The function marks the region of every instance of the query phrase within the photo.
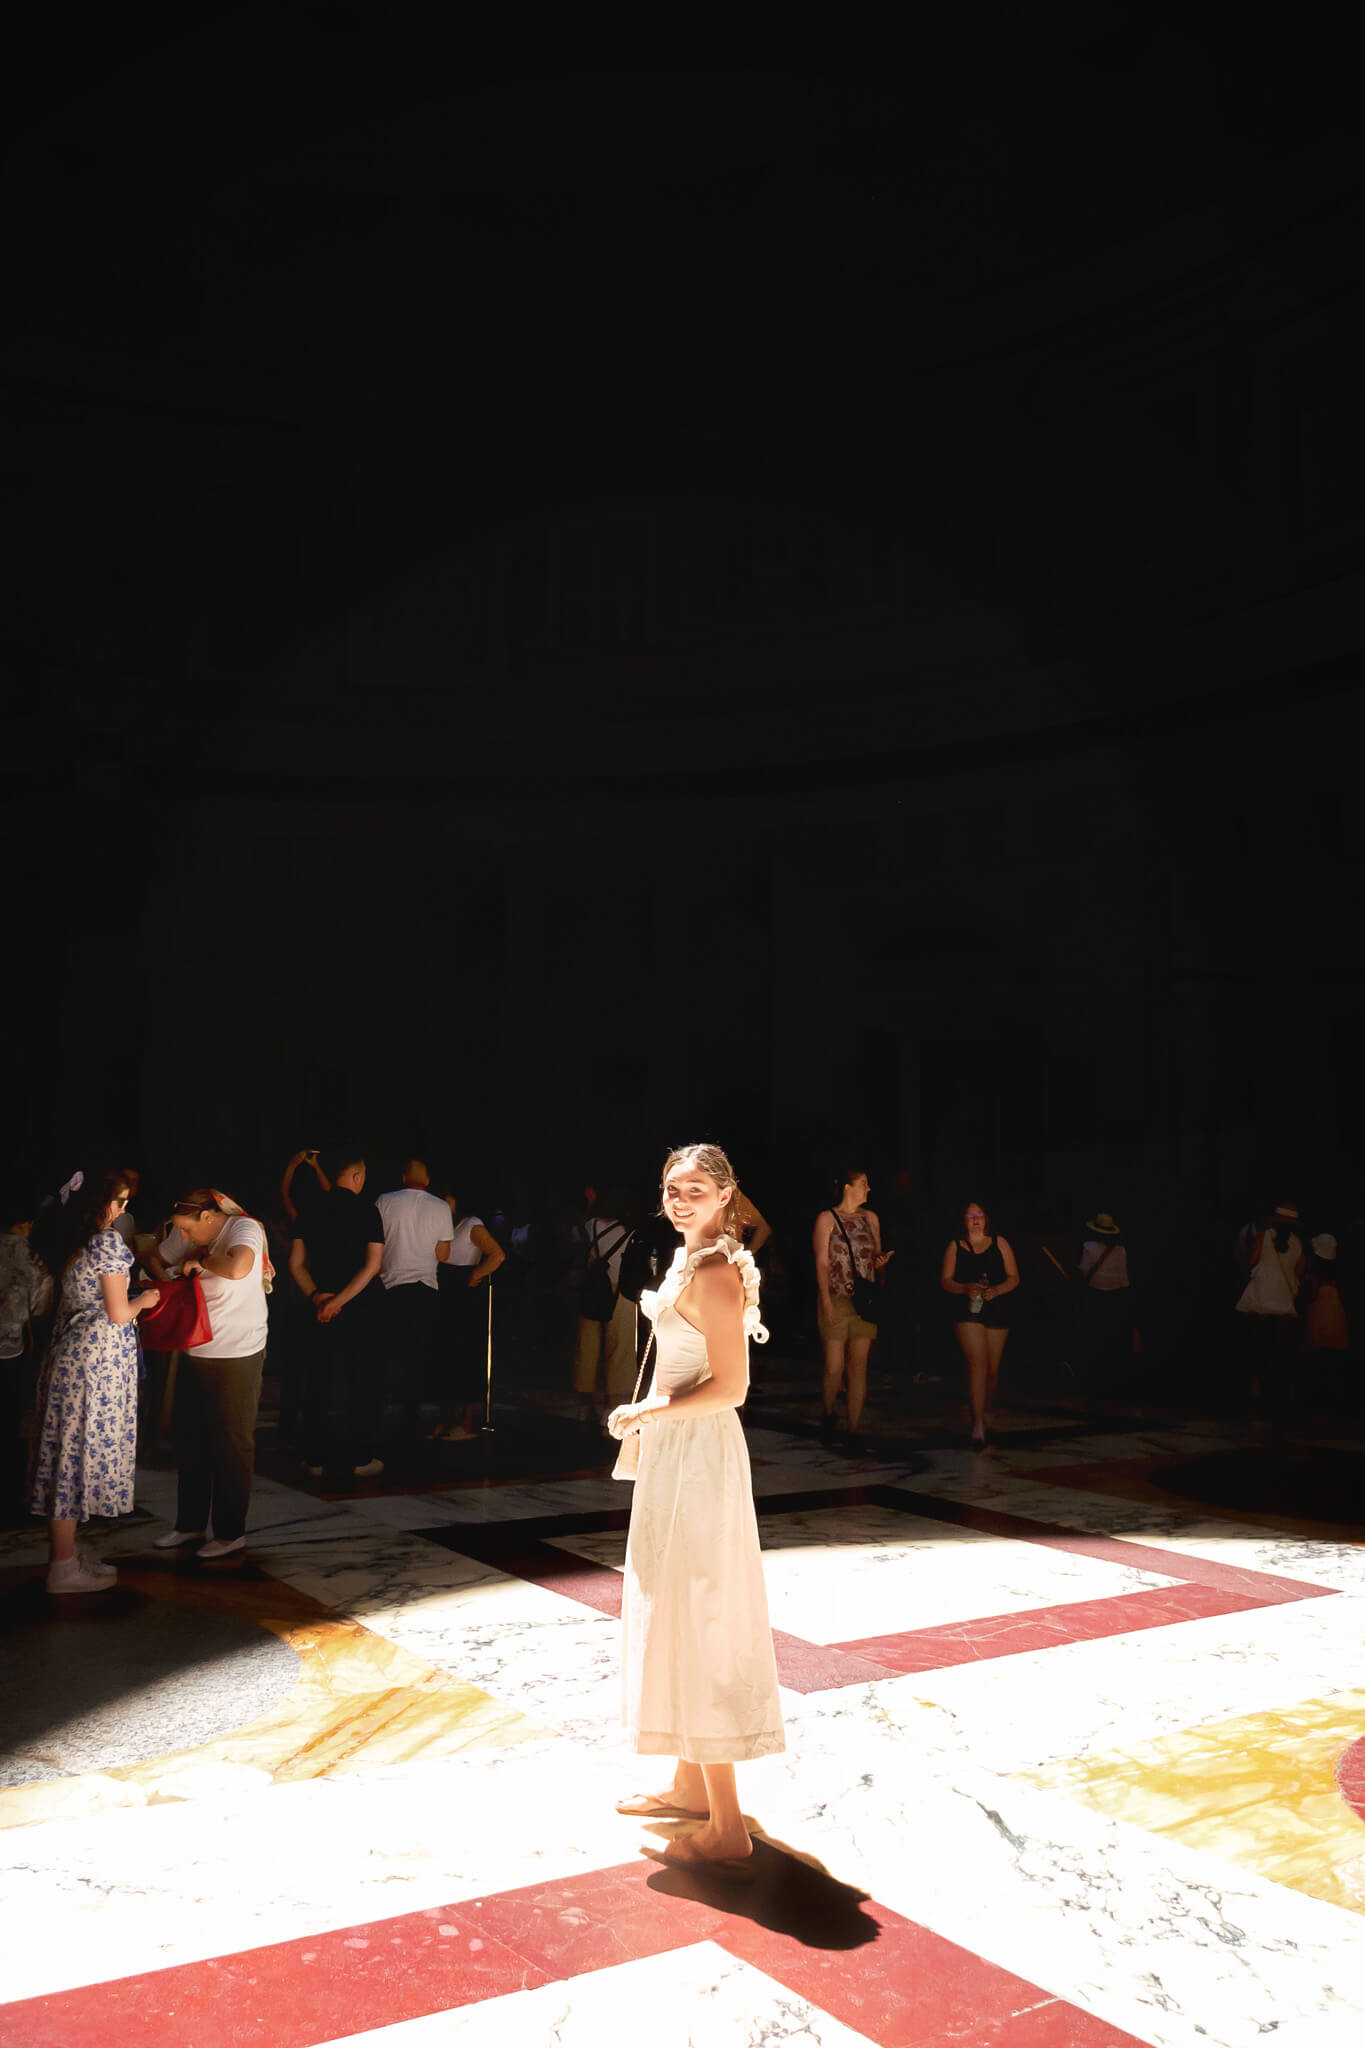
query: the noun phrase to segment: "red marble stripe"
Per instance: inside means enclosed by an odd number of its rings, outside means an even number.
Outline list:
[[[684,1875],[643,1860],[469,1901],[11,2004],[3,2008],[3,2039],[31,2048],[299,2048],[710,1941],[886,2048],[1145,2048],[1138,2040],[841,1885],[813,1867],[761,1844],[762,1869],[754,1885],[723,1905]],[[631,2033],[648,2033],[647,2016],[629,2013],[623,1986],[623,2020]]]
[[[1350,1743],[1339,1757],[1336,1769],[1337,1784],[1343,1798],[1361,1820],[1365,1822],[1365,1736]]]
[[[1103,1535],[1096,1535],[974,1504],[888,1488],[877,1498],[906,1514],[1154,1574],[1175,1582],[1166,1587],[826,1645],[773,1631],[780,1683],[801,1694],[872,1683],[888,1675],[943,1668],[1281,1603],[1328,1596],[1334,1589]],[[539,1538],[509,1538],[506,1529],[474,1531],[458,1531],[458,1548],[507,1572],[611,1617],[621,1615],[622,1574]],[[440,1531],[443,1541],[456,1532]]]
[[[914,1503],[913,1512],[925,1517],[1075,1555],[1085,1556],[1236,1594],[1255,1594],[1260,1602],[1318,1597],[1333,1589],[1245,1567],[1234,1566],[1122,1538],[1079,1531],[1062,1525],[966,1502],[940,1499],[929,1494],[904,1494],[905,1499]]]
[[[543,1984],[547,1974],[491,1937],[461,1906],[362,1925],[0,2006],[0,2039],[20,2048],[216,2048],[259,2042],[265,2048],[300,2048]]]
[[[538,1541],[496,1553],[497,1568],[607,1615],[620,1617],[624,1576],[613,1568],[597,1565],[552,1544]],[[772,1632],[780,1682],[790,1690],[806,1693],[871,1682],[886,1677],[885,1667],[835,1648],[807,1641],[782,1631]]]
[[[996,1615],[923,1629],[855,1640],[832,1646],[853,1657],[870,1660],[898,1673],[923,1672],[1175,1624],[1194,1619],[1253,1610],[1284,1601],[1281,1593],[1258,1599],[1191,1584]]]
[[[845,1646],[814,1643],[779,1630],[772,1630],[779,1682],[789,1690],[803,1694],[874,1682],[885,1679],[887,1671],[885,1666],[857,1651],[851,1651]]]

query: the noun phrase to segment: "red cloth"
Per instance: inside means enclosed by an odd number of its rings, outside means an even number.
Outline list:
[[[189,1349],[211,1340],[212,1330],[202,1290],[196,1274],[159,1283],[160,1301],[139,1317],[143,1347],[160,1352]]]

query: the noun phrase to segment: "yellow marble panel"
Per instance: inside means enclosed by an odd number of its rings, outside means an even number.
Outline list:
[[[302,1667],[296,1685],[266,1716],[194,1748],[110,1770],[0,1790],[0,1829],[86,1815],[107,1809],[200,1797],[235,1803],[277,1783],[342,1774],[355,1769],[446,1757],[475,1750],[498,1749],[543,1737],[550,1731],[475,1687],[456,1680],[354,1622],[299,1616],[312,1602],[268,1582],[245,1582],[200,1594],[254,1612],[254,1619],[294,1647]]]
[[[1207,1725],[1132,1747],[1023,1774],[1030,1782],[1069,1793],[1104,1815],[1164,1835],[1349,1910],[1365,1913],[1365,1825],[1342,1798],[1334,1775],[1341,1753],[1365,1732],[1365,1691],[1355,1690],[1296,1704],[1291,1708]]]

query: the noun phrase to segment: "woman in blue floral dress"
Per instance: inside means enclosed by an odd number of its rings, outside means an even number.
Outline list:
[[[97,1591],[113,1586],[118,1573],[76,1546],[76,1525],[94,1516],[119,1516],[133,1508],[137,1409],[136,1317],[160,1299],[155,1288],[129,1298],[128,1280],[133,1254],[111,1225],[129,1200],[129,1184],[121,1172],[95,1172],[73,1180],[35,1233],[46,1264],[61,1277],[61,1293],[52,1342],[38,1387],[37,1410],[40,1419],[30,1486],[31,1510],[48,1518],[50,1543],[47,1589],[53,1593]]]

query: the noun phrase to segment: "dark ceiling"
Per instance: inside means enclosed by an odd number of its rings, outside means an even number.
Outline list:
[[[1097,661],[1120,700],[1241,686],[1275,666],[1341,658],[1343,589],[1358,559],[1359,525],[1337,505],[1333,450],[1358,404],[1361,162],[1339,51],[1225,36],[1218,15],[1108,6],[986,13],[915,33],[897,53],[790,43],[763,62],[693,46],[667,57],[422,41],[402,13],[331,7],[196,10],[169,30],[110,16],[79,40],[47,29],[10,142],[8,265],[14,314],[0,345],[19,501],[32,525],[18,602],[20,662],[74,690],[90,664],[46,565],[78,546],[127,614],[98,675],[189,676],[188,696],[247,674],[264,684],[251,716],[273,728],[328,719],[332,767],[393,767],[359,705],[378,687],[410,694],[418,721],[456,716],[491,749],[556,757],[573,727],[555,709],[566,676],[592,664],[611,703],[630,703],[608,754],[624,768],[640,758],[620,733],[703,687],[754,698],[754,753],[801,752],[799,704],[837,684],[893,750],[910,744],[945,691],[970,690],[1002,731],[1092,711]],[[606,634],[600,582],[634,575],[613,526],[650,531],[651,577],[705,583],[704,597]],[[539,587],[591,526],[593,617],[544,626]],[[476,645],[449,624],[453,582],[502,609]],[[167,641],[151,560],[184,617]],[[210,563],[171,553],[199,518]],[[735,596],[727,550],[760,587]]]

